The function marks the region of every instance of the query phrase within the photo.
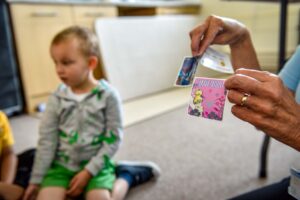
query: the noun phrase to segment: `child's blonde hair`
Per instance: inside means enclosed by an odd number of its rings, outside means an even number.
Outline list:
[[[88,57],[92,56],[96,56],[99,60],[100,56],[100,53],[98,44],[98,40],[95,34],[87,28],[82,27],[78,26],[72,26],[70,27],[65,29],[58,33],[53,39],[51,43],[51,46],[58,44],[67,40],[67,39],[74,38],[78,39],[80,43],[80,49],[84,56]]]

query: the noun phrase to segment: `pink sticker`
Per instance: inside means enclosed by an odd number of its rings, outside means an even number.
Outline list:
[[[225,103],[226,93],[227,92],[224,86],[224,79],[215,79],[199,77],[195,77],[191,93],[191,99],[188,108],[188,114],[195,116],[218,120],[222,121]]]

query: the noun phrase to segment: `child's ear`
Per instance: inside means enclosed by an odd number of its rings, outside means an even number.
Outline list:
[[[90,69],[93,70],[97,68],[98,64],[98,58],[95,56],[90,56],[88,60],[88,64]]]

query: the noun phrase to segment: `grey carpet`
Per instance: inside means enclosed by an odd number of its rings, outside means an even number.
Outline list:
[[[263,137],[263,134],[250,125],[235,118],[230,112],[229,104],[227,103],[224,118],[222,122],[188,116],[186,113],[186,106],[173,111],[153,118],[125,129],[125,134],[124,141],[119,152],[115,155],[117,160],[151,160],[159,164],[162,170],[162,174],[158,181],[148,183],[131,190],[127,198],[129,200],[216,200],[225,199],[241,193],[267,184],[278,180],[288,175],[290,166],[299,160],[298,152],[272,139],[269,154],[269,177],[265,180],[258,180],[258,165],[259,151]],[[14,117],[11,121],[16,137],[16,150],[20,151],[35,144],[37,136],[37,129],[39,120],[26,116]]]

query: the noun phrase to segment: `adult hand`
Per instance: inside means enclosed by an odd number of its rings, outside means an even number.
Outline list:
[[[207,17],[204,23],[199,25],[190,32],[191,42],[191,47],[193,55],[201,55],[206,49],[209,45],[214,44],[220,44],[224,45],[226,44],[233,45],[237,44],[244,39],[249,36],[248,30],[246,28],[243,24],[233,19],[216,16],[212,16]]]
[[[208,46],[212,44],[229,45],[231,52],[231,59],[234,69],[237,69],[241,67],[256,69],[260,69],[259,64],[255,50],[251,40],[250,34],[247,28],[241,23],[233,19],[215,16],[209,16],[204,22],[204,23],[199,25],[190,32],[192,56],[202,55],[208,47]]]
[[[91,173],[89,172],[85,169],[79,172],[79,173],[75,175],[71,181],[69,186],[69,190],[67,191],[67,195],[71,197],[75,197],[81,194],[84,190],[89,181],[92,177]]]
[[[270,136],[300,151],[300,105],[295,100],[292,92],[283,85],[283,83],[279,77],[271,73],[253,70],[239,69],[236,74],[229,78],[225,82],[225,87],[229,90],[228,95],[229,101],[235,104],[232,108],[232,113],[237,117],[252,124],[259,129],[263,131]],[[244,101],[241,101],[246,93],[250,96],[244,98]]]
[[[39,187],[39,185],[35,184],[30,184],[27,188],[24,194],[23,199],[24,200],[32,200],[36,199]]]

